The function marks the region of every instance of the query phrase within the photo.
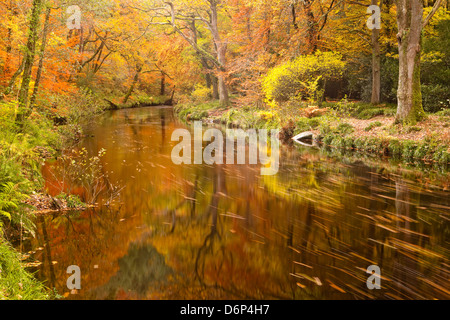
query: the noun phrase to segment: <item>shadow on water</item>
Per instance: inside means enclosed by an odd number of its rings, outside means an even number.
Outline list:
[[[115,204],[85,211],[42,216],[37,219],[37,237],[26,242],[26,249],[40,265],[36,268],[37,276],[69,298],[78,299],[372,299],[450,299],[449,240],[450,196],[448,189],[448,174],[425,174],[419,171],[385,170],[373,165],[368,166],[361,162],[343,163],[318,152],[282,147],[279,173],[273,176],[261,176],[257,165],[195,165],[177,166],[171,162],[171,150],[178,143],[171,141],[172,132],[183,125],[175,119],[171,108],[144,108],[114,111],[104,115],[100,122],[90,129],[92,136],[84,140],[81,146],[94,155],[104,147],[107,151],[102,161],[103,169],[113,183],[122,183],[124,188]],[[68,295],[66,268],[71,265],[80,265],[82,289],[75,295]],[[366,268],[377,264],[381,270],[381,290],[368,290],[366,283],[368,276]],[[52,186],[52,175],[47,175],[47,185]]]

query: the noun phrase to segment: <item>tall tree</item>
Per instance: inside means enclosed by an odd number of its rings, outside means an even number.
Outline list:
[[[396,0],[397,10],[397,18],[398,32],[397,36],[399,55],[399,79],[397,95],[398,104],[396,118],[396,122],[410,123],[414,123],[423,118],[425,114],[423,109],[420,79],[420,68],[421,50],[422,30],[429,22],[441,4],[443,0],[437,0],[432,9],[424,21],[423,16],[424,5],[423,0]]]
[[[32,94],[30,101],[30,107],[34,106],[39,88],[42,72],[45,53],[46,49],[47,37],[48,32],[50,15],[51,11],[51,7],[47,7],[45,17],[44,27],[43,31],[42,40],[41,46],[39,54],[39,61],[38,68]]]
[[[381,61],[380,44],[379,40],[380,36],[380,29],[374,28],[373,27],[371,36],[372,50],[372,87],[371,104],[379,104],[381,97]],[[370,4],[379,6],[381,13],[381,8],[384,0],[377,1],[379,0],[372,0]]]
[[[30,114],[30,110],[27,108],[28,102],[29,87],[31,79],[32,67],[34,62],[36,42],[38,37],[39,21],[41,11],[42,7],[42,0],[33,0],[33,5],[31,14],[30,19],[30,25],[29,29],[25,55],[24,66],[21,88],[20,88],[18,101],[19,103],[19,109],[16,120],[17,123],[22,124],[26,117]]]
[[[219,101],[223,105],[229,105],[229,96],[226,78],[227,67],[226,66],[227,42],[223,40],[219,30],[219,13],[218,13],[220,1],[218,0],[207,0],[205,5],[185,7],[189,12],[177,14],[174,3],[169,2],[171,19],[170,23],[177,32],[201,55],[215,66],[218,80]],[[215,51],[215,57],[201,48],[186,34],[182,30],[176,23],[177,20],[188,20],[194,19],[203,22],[210,32],[213,40]]]

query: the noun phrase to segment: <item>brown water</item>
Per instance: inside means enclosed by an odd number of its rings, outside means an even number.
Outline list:
[[[274,176],[261,176],[258,165],[174,165],[169,157],[175,142],[170,142],[173,129],[187,127],[175,119],[171,108],[144,108],[109,112],[91,128],[91,137],[84,139],[80,147],[85,147],[92,156],[103,148],[107,150],[101,162],[110,182],[125,187],[114,204],[80,212],[67,212],[37,217],[37,237],[25,243],[25,248],[40,265],[36,270],[37,277],[72,299],[371,299],[450,299],[450,282],[449,239],[450,197],[448,176],[436,172],[388,171],[385,163],[366,165],[359,161],[340,158],[334,159],[312,149],[299,149],[283,146],[281,152],[279,173]],[[68,295],[66,268],[77,264],[81,269],[81,288],[76,295]],[[381,290],[368,290],[366,268],[377,264],[381,270]],[[46,167],[47,187],[54,193],[55,180]]]

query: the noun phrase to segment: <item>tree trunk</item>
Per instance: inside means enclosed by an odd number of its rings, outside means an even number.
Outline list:
[[[6,56],[4,62],[3,71],[3,75],[7,75],[10,71],[12,47],[12,17],[17,16],[18,12],[16,6],[13,2],[12,0],[9,1],[9,5],[6,10],[11,12],[8,15],[8,23],[9,27],[7,29],[6,51]]]
[[[3,96],[6,96],[10,94],[13,89],[16,80],[22,72],[24,68],[24,61],[22,61],[19,66],[18,68],[11,78],[8,85],[3,94]]]
[[[138,66],[137,68],[136,66],[136,72],[131,85],[127,93],[123,99],[122,102],[124,104],[126,104],[133,91],[135,86],[138,81],[140,72],[142,71],[142,67]]]
[[[425,115],[422,104],[422,98],[420,84],[420,59],[421,43],[423,4],[421,0],[397,0],[397,16],[398,32],[397,36],[398,40],[399,56],[399,81],[397,94],[398,102],[396,121],[404,123],[415,123],[423,118]]]
[[[217,74],[218,82],[219,96],[219,100],[221,105],[229,105],[229,97],[228,90],[226,82],[226,60],[227,44],[222,41],[219,32],[218,25],[217,0],[210,0],[211,18],[211,31],[217,51],[217,59],[221,67]]]
[[[9,73],[10,69],[9,70],[10,64],[10,60],[12,48],[12,29],[10,28],[8,28],[7,35],[7,41],[5,62],[3,68],[3,74],[5,75]]]
[[[381,65],[380,44],[379,42],[380,30],[375,28],[372,31],[372,35],[371,39],[372,43],[372,89],[371,104],[379,104],[381,97]],[[372,0],[371,5],[378,5],[378,0]],[[380,11],[381,9],[382,1],[380,1]]]
[[[21,125],[31,112],[27,107],[28,103],[28,94],[31,77],[33,62],[34,62],[36,42],[37,41],[39,24],[39,18],[42,6],[42,0],[33,0],[33,6],[30,20],[30,24],[26,49],[23,74],[21,88],[20,88],[18,100],[19,104],[19,110],[17,115],[16,122]]]
[[[199,46],[196,42],[195,24],[191,21],[191,26],[195,27],[190,29],[194,31],[194,40],[189,37],[177,26],[175,22],[177,18],[175,12],[174,3],[168,2],[165,3],[170,7],[171,16],[171,20],[170,24],[174,27],[175,31],[179,33],[197,52],[213,64],[217,71],[219,100],[222,105],[229,105],[229,99],[228,90],[226,82],[226,60],[227,44],[221,40],[218,25],[218,11],[217,13],[218,0],[208,0],[210,12],[208,12],[209,20],[203,19],[211,33],[216,50],[217,56],[212,55]],[[196,12],[191,15],[195,17]]]
[[[165,95],[165,75],[162,71],[161,73],[161,82],[160,91],[160,95],[163,96]]]
[[[33,91],[30,102],[30,107],[34,106],[39,88],[40,81],[42,73],[44,57],[45,53],[47,38],[49,21],[51,10],[49,6],[46,11],[44,26],[43,34],[42,38],[42,42],[39,55],[40,55],[39,60],[38,68],[37,72],[34,86]]]
[[[218,80],[216,76],[215,75],[211,75],[212,85],[213,91],[212,93],[214,101],[219,99],[219,95]]]
[[[214,100],[218,100],[219,98],[217,83],[214,87],[214,81],[212,73],[213,69],[209,64],[207,59],[201,53],[197,51],[198,56],[205,71],[205,79],[207,88],[209,89],[213,88],[213,91],[212,96]],[[196,25],[195,19],[194,18],[191,22],[191,29],[193,36],[193,42],[196,46],[198,43],[198,39]]]
[[[311,54],[316,52],[318,44],[317,41],[318,32],[316,20],[314,14],[312,10],[312,5],[313,1],[309,0],[305,0],[301,3],[303,3],[303,8],[306,15],[307,23],[307,38],[308,40],[306,53]]]

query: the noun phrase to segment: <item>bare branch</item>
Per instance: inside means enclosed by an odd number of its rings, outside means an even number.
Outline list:
[[[434,5],[431,11],[425,19],[423,23],[422,28],[425,28],[428,24],[432,18],[439,8],[442,3],[442,0],[437,0]]]

